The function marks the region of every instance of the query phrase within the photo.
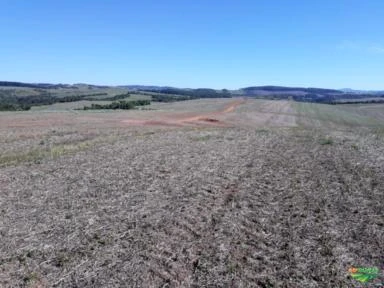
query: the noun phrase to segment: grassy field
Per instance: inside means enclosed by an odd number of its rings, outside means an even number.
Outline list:
[[[102,96],[95,96],[92,98],[99,99],[101,100],[90,101],[91,100],[85,100],[73,102],[61,103],[56,103],[49,105],[33,106],[30,111],[61,111],[81,109],[85,106],[90,106],[93,104],[99,104],[104,105],[112,103],[114,101],[107,101],[101,99],[112,96],[110,95],[106,95]],[[151,96],[147,95],[137,94],[132,94],[128,97],[120,100],[128,101],[145,100],[151,100]]]
[[[366,113],[362,113],[361,108],[363,105],[359,104],[332,105],[307,103],[295,103],[296,107],[301,119],[300,120],[303,125],[310,126],[322,127],[327,129],[328,128],[337,126],[341,128],[370,127],[375,127],[383,124],[384,109],[384,105],[380,104],[375,105],[364,104],[364,106],[369,106],[371,110]]]
[[[348,269],[353,266],[377,267],[383,270],[384,240],[384,132],[384,105],[329,105],[246,99],[206,99],[171,103],[153,103],[148,111],[75,111],[72,107],[23,112],[0,112],[0,287],[358,287],[362,286],[348,275]],[[384,279],[380,277],[363,287],[372,287]]]
[[[47,93],[55,97],[59,97],[60,98],[70,96],[81,95],[100,94],[105,93],[106,95],[95,96],[93,97],[100,98],[110,97],[115,95],[127,93],[127,89],[120,88],[116,87],[98,88],[93,88],[86,85],[78,85],[71,88],[42,89],[35,88],[21,87],[11,87],[7,86],[7,87],[0,86],[0,95],[2,94],[22,97],[35,96],[39,95],[43,93],[47,94]]]

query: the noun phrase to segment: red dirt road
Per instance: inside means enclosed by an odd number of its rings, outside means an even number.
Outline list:
[[[190,124],[202,124],[218,126],[226,126],[226,124],[220,120],[216,119],[219,116],[232,112],[240,105],[245,103],[247,101],[244,99],[241,99],[230,102],[223,110],[212,112],[200,114],[193,116],[186,117],[185,115],[175,114],[169,114],[160,118],[155,120],[151,119],[137,119],[123,120],[122,123],[134,126],[150,126],[154,125],[177,126],[182,126]]]

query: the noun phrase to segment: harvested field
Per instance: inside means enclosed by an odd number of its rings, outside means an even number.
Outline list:
[[[246,99],[207,99],[149,106],[156,110],[103,112],[89,111],[50,113],[46,112],[0,113],[0,287],[358,287],[358,283],[347,275],[351,266],[383,267],[384,244],[384,147],[383,126],[376,120],[377,110],[365,109],[363,115],[351,108],[341,116],[339,107],[300,105],[287,101],[270,101]],[[384,282],[382,275],[370,284]]]

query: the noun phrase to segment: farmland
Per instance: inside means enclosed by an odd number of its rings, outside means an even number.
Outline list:
[[[347,275],[350,266],[383,267],[384,219],[384,104],[353,104],[331,105],[236,98],[218,98],[166,103],[153,102],[142,110],[117,111],[101,110],[75,110],[90,102],[56,103],[48,106],[32,107],[31,111],[0,112],[0,287],[330,287],[352,287],[357,283]]]

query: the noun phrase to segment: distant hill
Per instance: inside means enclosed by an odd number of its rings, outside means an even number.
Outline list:
[[[240,88],[237,93],[244,96],[256,98],[277,99],[291,99],[296,101],[311,102],[324,103],[331,104],[346,103],[369,102],[376,101],[381,102],[384,98],[384,92],[378,91],[360,91],[348,89],[342,90],[331,89],[315,88],[289,87],[274,86],[257,86],[253,87]],[[376,99],[371,98],[376,96]]]
[[[358,94],[384,94],[384,90],[377,90],[379,91],[371,90],[357,90],[348,88],[339,89],[345,93]]]
[[[172,101],[205,98],[224,98],[240,96],[268,99],[291,99],[297,101],[325,103],[332,104],[339,103],[360,102],[376,100],[382,101],[384,98],[384,91],[371,91],[355,90],[346,88],[341,90],[307,87],[262,86],[254,86],[242,88],[236,90],[201,88],[196,89],[184,88],[179,88],[167,86],[143,85],[121,85],[117,86],[93,85],[81,83],[75,84],[60,84],[38,83],[29,83],[5,81],[0,81],[0,87],[27,88],[41,89],[45,93],[50,93],[56,89],[77,89],[81,90],[88,89],[98,92],[98,90],[111,88],[116,89],[122,89],[126,91],[141,91],[151,93],[152,98],[158,101]]]
[[[25,88],[46,89],[57,89],[61,88],[66,89],[77,89],[80,87],[95,88],[99,88],[103,89],[108,88],[111,86],[101,85],[95,85],[79,83],[80,84],[60,84],[40,83],[26,83],[22,82],[4,81],[0,81],[0,87],[16,87]]]
[[[343,93],[342,91],[338,90],[331,89],[315,88],[290,87],[276,86],[257,86],[253,87],[248,87],[240,89],[241,90],[246,94],[250,94],[267,93],[300,93],[298,94],[307,93],[331,94]]]
[[[39,83],[28,83],[18,82],[4,81],[0,81],[0,87],[21,87],[28,88],[47,89],[66,88],[68,88],[72,86],[73,85],[63,84],[59,84]]]
[[[313,88],[294,87],[274,86],[253,86],[239,89],[238,92],[240,94],[249,97],[259,98],[274,99],[292,99],[296,101],[314,102],[329,103],[340,97],[344,95],[343,91],[333,89]]]
[[[117,87],[128,89],[134,91],[160,91],[164,89],[168,89],[173,87],[165,86],[157,86],[139,85],[120,85]]]

